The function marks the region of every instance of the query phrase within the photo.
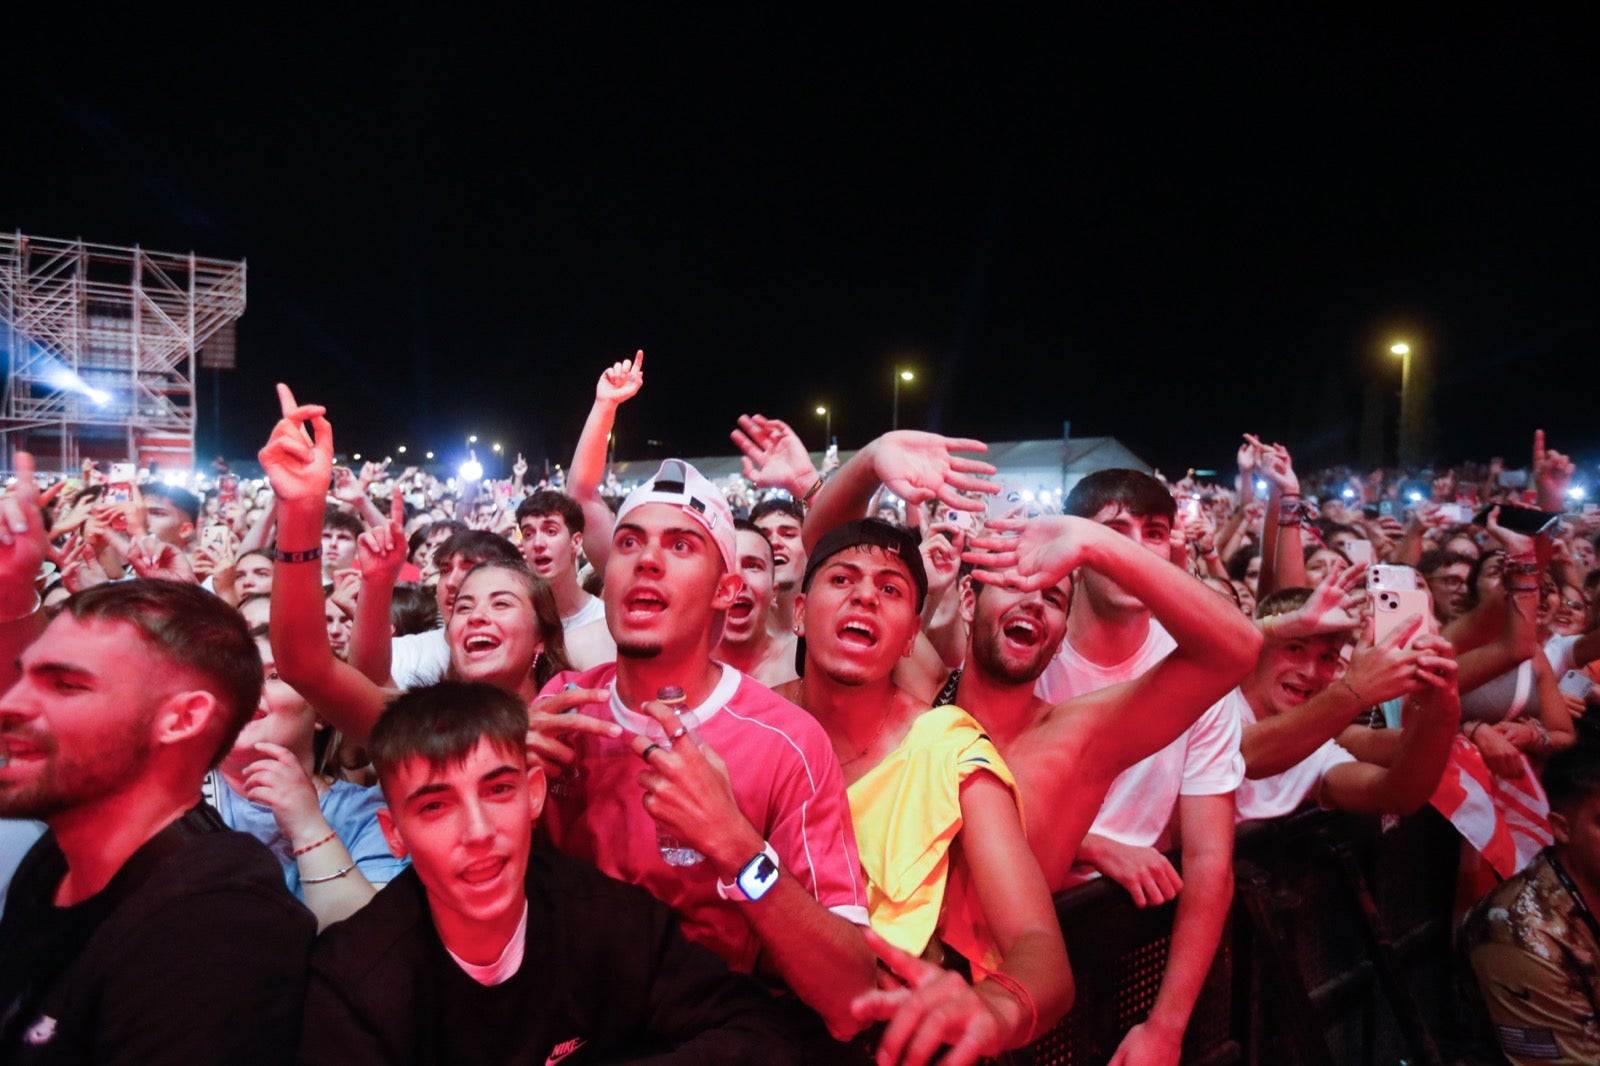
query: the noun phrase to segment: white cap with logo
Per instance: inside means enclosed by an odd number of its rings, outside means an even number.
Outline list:
[[[619,525],[633,509],[646,504],[661,503],[676,506],[705,529],[718,549],[728,573],[738,573],[736,537],[732,513],[722,492],[689,463],[679,459],[666,459],[653,477],[630,493],[619,508],[616,519]]]

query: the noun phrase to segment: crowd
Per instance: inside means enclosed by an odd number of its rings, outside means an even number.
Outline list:
[[[1301,479],[1286,448],[1245,434],[1234,479],[1205,481],[1107,469],[1083,478],[1055,512],[998,501],[981,442],[899,430],[820,470],[790,426],[752,413],[732,433],[745,476],[719,486],[679,459],[625,491],[607,476],[605,449],[619,407],[643,387],[643,354],[604,370],[570,468],[554,481],[457,482],[378,464],[337,468],[330,413],[279,386],[282,415],[260,453],[264,480],[218,474],[200,487],[94,469],[74,478],[37,477],[24,453],[0,513],[0,1058],[7,1062],[374,1063],[571,1061],[968,1063],[1032,1043],[1070,1009],[1074,978],[1051,895],[1096,876],[1116,881],[1140,907],[1178,900],[1170,948],[1153,1009],[1123,1036],[1114,1063],[1175,1063],[1231,904],[1234,826],[1315,805],[1362,814],[1407,815],[1437,799],[1452,774],[1518,784],[1549,847],[1465,872],[1487,896],[1464,917],[1461,972],[1487,1036],[1514,1060],[1599,1061],[1600,747],[1586,737],[1600,671],[1595,511],[1572,498],[1573,463],[1538,437],[1526,476],[1497,462],[1424,476],[1332,470]]]

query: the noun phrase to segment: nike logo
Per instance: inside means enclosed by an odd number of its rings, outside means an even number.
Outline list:
[[[582,1038],[573,1038],[555,1045],[546,1060],[545,1066],[554,1066],[574,1053],[587,1042]]]

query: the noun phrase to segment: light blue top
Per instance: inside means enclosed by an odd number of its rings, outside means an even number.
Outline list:
[[[385,805],[378,787],[363,787],[347,781],[337,780],[318,799],[324,817],[343,843],[362,874],[375,885],[387,884],[409,865],[409,859],[397,859],[391,853],[378,825],[375,812]],[[282,865],[288,887],[303,902],[299,871],[289,840],[282,835],[270,808],[242,798],[217,774],[214,804],[226,825],[255,837],[269,847]]]

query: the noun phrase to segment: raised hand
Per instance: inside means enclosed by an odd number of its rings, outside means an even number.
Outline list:
[[[997,470],[989,463],[953,454],[959,451],[987,451],[987,445],[974,439],[952,438],[921,431],[908,430],[891,432],[875,440],[869,447],[877,480],[910,505],[934,498],[955,509],[976,512],[986,510],[983,502],[967,496],[962,492],[997,493],[1000,486],[977,475],[993,475]]]
[[[932,523],[919,546],[929,584],[927,598],[930,603],[935,602],[954,584],[957,579],[967,535],[962,528],[952,523]]]
[[[1245,434],[1244,438],[1254,451],[1256,467],[1260,474],[1271,482],[1281,495],[1300,495],[1300,486],[1288,450],[1280,444],[1265,444],[1253,435]]]
[[[373,581],[392,587],[397,580],[407,558],[408,542],[403,531],[404,499],[401,488],[395,485],[391,493],[391,509],[388,523],[365,530],[357,539],[357,562],[361,578],[365,581]]]
[[[1032,519],[1006,518],[991,520],[985,533],[970,537],[963,560],[976,566],[972,578],[982,583],[1032,591],[1056,585],[1082,562],[1086,554],[1088,539],[1101,527],[1088,520],[1072,516],[1050,515]]]
[[[1275,617],[1270,632],[1275,639],[1292,639],[1347,631],[1359,626],[1358,611],[1361,599],[1358,591],[1367,572],[1366,564],[1359,564],[1340,571],[1330,569],[1303,605],[1295,611]]]
[[[69,592],[74,593],[109,581],[109,577],[101,565],[93,548],[86,542],[80,542],[76,547],[65,553],[61,560],[62,580]]]
[[[642,388],[644,351],[640,348],[633,359],[619,361],[603,372],[596,386],[596,401],[616,406],[633,397]]]
[[[21,604],[20,609],[8,611],[3,617],[10,618],[25,613],[29,602],[35,599],[34,583],[48,554],[48,544],[45,534],[33,458],[28,452],[15,453],[16,483],[0,497],[0,597],[8,602],[14,600]]]
[[[918,958],[888,943],[870,929],[864,932],[870,948],[904,985],[898,988],[879,989],[863,993],[852,1002],[851,1013],[860,1022],[887,1022],[875,1061],[883,1066],[922,1066],[937,1059],[942,1066],[970,1066],[980,1058],[997,1056],[1005,1049],[1004,1026],[984,995],[958,974]]]
[[[127,553],[128,561],[139,577],[198,584],[199,580],[189,559],[181,550],[152,536],[140,536],[130,540]]]
[[[687,734],[678,713],[668,704],[648,699],[640,708],[659,724],[669,740],[653,742],[648,736],[634,735],[629,744],[645,763],[636,780],[645,793],[640,801],[646,813],[665,831],[679,838],[715,862],[719,855],[740,854],[746,858],[760,848],[759,836],[739,809],[725,763],[709,745],[703,745]],[[735,843],[741,838],[754,838],[745,844]]]
[[[797,497],[810,488],[819,476],[799,436],[786,423],[757,414],[739,416],[738,428],[730,434],[731,439],[743,454],[742,463],[744,476],[759,487],[783,487]]]
[[[1532,475],[1537,490],[1538,504],[1542,509],[1556,511],[1564,510],[1568,487],[1576,468],[1571,459],[1564,454],[1546,447],[1544,430],[1540,429],[1535,432],[1532,461]]]
[[[282,415],[258,457],[277,499],[289,502],[315,501],[320,506],[328,491],[333,471],[333,438],[331,425],[324,416],[325,408],[319,405],[300,405],[287,385],[280,383],[277,387]]]
[[[243,795],[248,799],[271,809],[280,830],[293,847],[306,847],[325,835],[330,830],[318,804],[315,786],[293,754],[286,748],[275,743],[261,742],[254,749],[259,758],[247,766],[243,775]]]
[[[353,505],[358,504],[365,494],[365,485],[350,468],[338,465],[333,471],[333,483],[330,495],[341,502]]]
[[[514,480],[519,483],[523,481],[529,468],[528,464],[523,455],[519,452],[516,456],[512,469]]]

